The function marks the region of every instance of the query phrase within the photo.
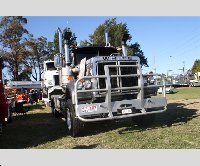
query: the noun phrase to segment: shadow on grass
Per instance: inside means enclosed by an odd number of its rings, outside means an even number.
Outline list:
[[[29,114],[25,117],[22,115],[17,116],[13,117],[13,123],[7,125],[3,133],[0,137],[0,149],[16,149],[33,148],[39,145],[49,142],[54,141],[58,139],[66,136],[67,134],[66,126],[63,120],[54,118],[51,113],[46,113],[42,112],[44,113],[34,113]]]
[[[0,137],[0,149],[16,149],[33,148],[43,144],[57,140],[64,137],[69,136],[67,133],[67,128],[65,122],[59,118],[57,119],[54,118],[51,113],[42,111],[37,113],[33,112],[29,113],[26,117],[20,115],[17,117],[15,116],[12,123],[7,126],[3,133]],[[188,105],[181,103],[170,103],[166,112],[156,115],[156,118],[152,126],[144,128],[140,127],[133,123],[132,119],[124,119],[117,121],[108,121],[92,123],[87,123],[83,132],[83,136],[90,136],[111,131],[117,129],[119,134],[123,134],[135,132],[139,132],[145,130],[152,130],[156,128],[164,128],[177,125],[182,125],[186,123],[194,118],[198,117],[197,112],[199,110],[184,108]],[[95,143],[90,145],[77,145],[72,149],[90,149],[98,147]]]
[[[97,144],[93,144],[91,145],[78,145],[72,148],[73,149],[94,149],[99,145]]]
[[[25,103],[24,108],[29,107],[30,107],[30,111],[37,109],[41,109],[39,110],[44,109],[45,109],[45,104],[43,103],[36,103],[32,104],[28,103],[30,104],[26,104]]]
[[[87,124],[85,134],[88,135],[93,135],[117,129],[119,128],[118,134],[124,134],[128,132],[131,132],[149,130],[157,128],[162,128],[179,125],[182,125],[195,118],[199,116],[197,113],[198,110],[185,108],[186,104],[182,103],[170,103],[166,112],[160,114],[156,114],[156,117],[154,122],[151,126],[147,127],[142,127],[138,126],[133,122],[131,118],[127,119],[120,120],[116,122],[114,121],[91,123],[92,124]],[[122,128],[124,129],[119,129]]]
[[[140,131],[149,130],[157,128],[164,128],[174,126],[182,125],[186,123],[194,118],[198,117],[199,115],[197,114],[198,110],[196,109],[189,109],[184,107],[188,105],[189,104],[179,103],[171,103],[166,107],[168,107],[167,111],[163,113],[159,114],[156,115],[156,118],[154,122],[151,126],[145,128],[143,127],[135,126],[129,127],[125,129],[120,131],[119,133],[122,134],[127,131],[135,130],[136,131]]]

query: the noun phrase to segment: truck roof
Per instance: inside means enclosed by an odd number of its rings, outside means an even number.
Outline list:
[[[108,54],[117,53],[117,49],[114,47],[97,46],[90,46],[86,47],[79,47],[73,50],[72,52],[77,53],[81,53],[94,52],[98,51],[103,54]]]

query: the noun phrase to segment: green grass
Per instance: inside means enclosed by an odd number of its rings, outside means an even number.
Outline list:
[[[181,88],[176,88],[175,90],[175,94],[167,94],[167,99],[195,99],[200,98],[200,87],[179,87]]]
[[[115,121],[92,123],[88,123],[85,128],[84,133],[85,136],[74,138],[68,135],[65,123],[62,119],[57,119],[52,116],[49,108],[45,108],[41,103],[37,105],[32,106],[26,117],[21,115],[17,116],[14,116],[13,123],[7,125],[4,129],[3,133],[0,137],[0,148],[3,149],[74,149],[150,149],[200,149],[200,123],[199,110],[200,106],[199,93],[200,88],[178,88],[177,93],[166,95],[170,102],[168,104],[168,110],[164,113],[156,115],[156,119],[152,126],[145,128],[140,127],[133,123],[132,120],[128,119],[122,121],[114,122]],[[181,99],[178,101],[174,99]],[[198,98],[194,100],[193,98]]]

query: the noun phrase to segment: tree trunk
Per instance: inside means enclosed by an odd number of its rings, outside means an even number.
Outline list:
[[[18,64],[15,60],[14,65],[13,75],[14,77],[14,81],[19,81],[18,72]]]

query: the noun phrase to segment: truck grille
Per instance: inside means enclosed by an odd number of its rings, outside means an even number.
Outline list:
[[[98,75],[105,75],[104,66],[107,65],[116,65],[116,62],[108,62],[104,63],[98,63],[98,67],[97,69],[98,71],[97,70]],[[99,78],[99,83],[98,88],[102,89],[106,88],[105,79],[103,78]],[[113,88],[117,88],[117,78],[111,78],[111,87]],[[110,75],[117,75],[118,73],[117,68],[110,68]]]
[[[138,77],[122,77],[121,79],[121,83],[122,87],[127,87],[138,86]],[[136,74],[137,74],[137,68],[135,67],[124,67],[122,68],[121,69],[121,75]],[[136,65],[136,63],[134,62],[120,62],[120,65]]]
[[[136,77],[119,77],[111,78],[111,88],[127,87],[138,86],[138,77],[134,76]],[[109,74],[112,75],[124,75],[133,74],[137,74],[137,67],[133,67],[135,66],[131,67],[123,67],[119,68],[115,67],[110,67],[109,70]],[[136,62],[122,62],[118,61],[120,62],[99,62],[97,65],[97,74],[100,75],[105,75],[104,66],[107,65],[118,65],[116,64],[123,65],[136,65]],[[102,89],[106,88],[105,78],[99,78],[98,84],[98,88]],[[112,90],[112,92],[116,92],[116,90]]]

